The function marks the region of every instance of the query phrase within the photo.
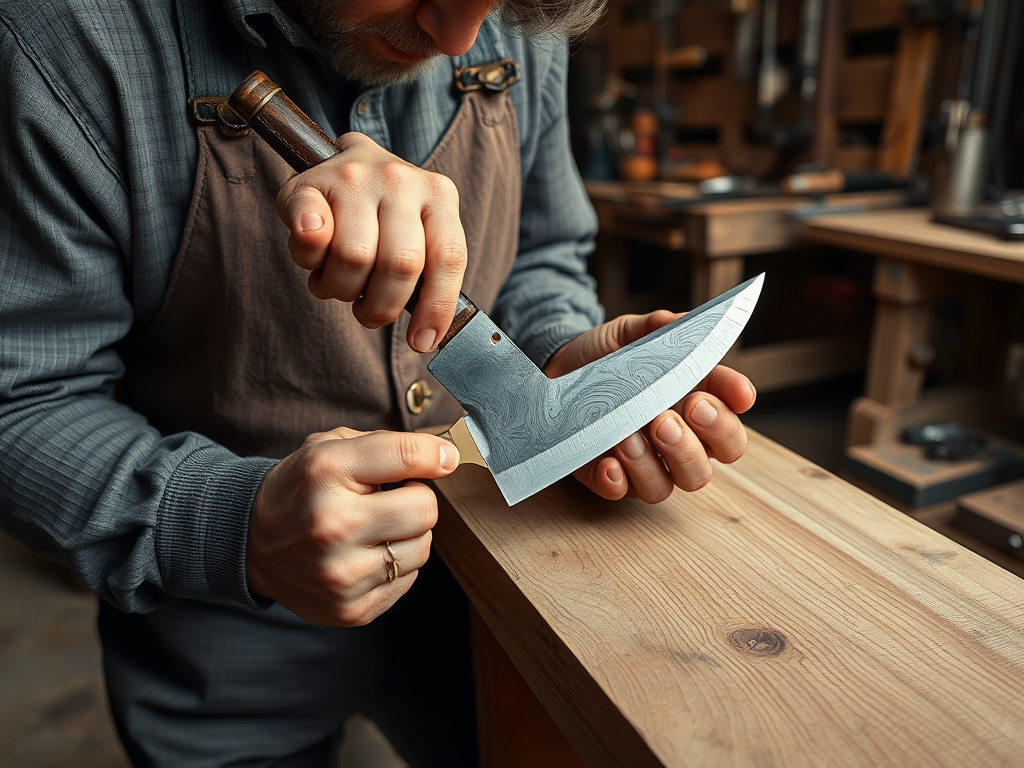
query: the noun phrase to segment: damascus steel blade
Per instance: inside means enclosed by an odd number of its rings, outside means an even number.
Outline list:
[[[515,504],[570,473],[624,439],[681,399],[715,367],[739,336],[753,311],[764,280],[762,274],[719,296],[672,323],[607,356],[558,379],[549,379],[480,311],[433,359],[427,368],[466,409],[465,422],[509,506]]]

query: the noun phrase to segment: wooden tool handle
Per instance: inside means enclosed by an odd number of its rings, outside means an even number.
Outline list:
[[[257,70],[248,76],[229,97],[228,106],[240,117],[297,171],[304,171],[340,153],[334,141],[307,115],[292,102],[274,82],[261,71]],[[477,309],[471,300],[460,292],[457,302],[455,320],[439,344],[441,348],[465,325]],[[422,283],[422,276],[405,307],[411,314],[417,303]]]
[[[273,81],[260,71],[255,71],[238,86],[228,99],[229,106],[258,134],[264,139],[297,171],[304,171],[340,152],[332,139],[289,99]]]

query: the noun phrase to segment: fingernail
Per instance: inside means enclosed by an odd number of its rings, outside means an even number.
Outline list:
[[[656,436],[663,444],[670,445],[676,444],[681,438],[683,434],[681,426],[675,418],[669,417],[659,426],[656,432]]]
[[[756,399],[757,393],[755,388],[752,383],[748,383],[748,385],[751,397],[752,404]]]
[[[413,339],[413,344],[414,348],[421,352],[428,352],[433,346],[436,338],[436,334],[432,329],[424,328],[416,332]]]
[[[443,469],[452,470],[458,466],[459,458],[459,453],[455,446],[447,442],[442,442],[439,447],[440,453],[440,462]]]
[[[299,221],[301,230],[304,231],[313,231],[318,230],[324,226],[324,220],[320,215],[315,213],[306,213],[301,216]]]
[[[640,434],[635,433],[623,442],[622,448],[623,452],[628,458],[636,460],[640,458],[644,455],[646,448],[646,441]]]
[[[707,428],[712,426],[718,418],[718,412],[707,400],[700,400],[691,411],[690,416],[691,420],[701,427]]]
[[[613,484],[618,484],[622,481],[623,477],[622,470],[618,467],[613,467],[606,472],[607,477]]]

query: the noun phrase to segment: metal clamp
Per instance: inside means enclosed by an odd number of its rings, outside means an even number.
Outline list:
[[[520,72],[518,66],[513,60],[506,59],[499,61],[479,66],[456,69],[455,74],[454,86],[455,90],[463,93],[478,90],[503,91],[520,79]]]
[[[223,135],[230,137],[239,137],[247,135],[250,129],[248,125],[228,106],[226,97],[204,97],[202,98],[190,98],[188,102],[190,123],[196,127],[204,125],[217,125]]]

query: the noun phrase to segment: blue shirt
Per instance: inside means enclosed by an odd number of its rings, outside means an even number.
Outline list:
[[[116,345],[131,335],[146,333],[162,304],[192,193],[198,148],[185,108],[188,93],[183,55],[190,56],[211,96],[225,96],[251,69],[263,69],[330,134],[339,125],[367,134],[385,148],[417,165],[427,158],[454,116],[458,103],[449,86],[457,59],[441,59],[413,83],[362,90],[351,104],[309,34],[270,0],[224,0],[230,33],[182,50],[175,7],[171,1],[130,3],[116,0],[5,0],[0,9],[0,223],[0,523],[34,549],[65,560],[89,588],[126,610],[145,612],[177,596],[255,604],[246,586],[245,558],[248,518],[253,499],[271,460],[238,456],[198,434],[160,435],[142,416],[117,403],[113,394],[123,369]],[[563,41],[509,36],[488,19],[476,45],[491,45],[519,63],[523,77],[511,90],[519,122],[523,184],[519,254],[491,315],[539,365],[567,340],[600,322],[602,314],[584,266],[597,226],[570,155],[565,110],[566,47]]]

